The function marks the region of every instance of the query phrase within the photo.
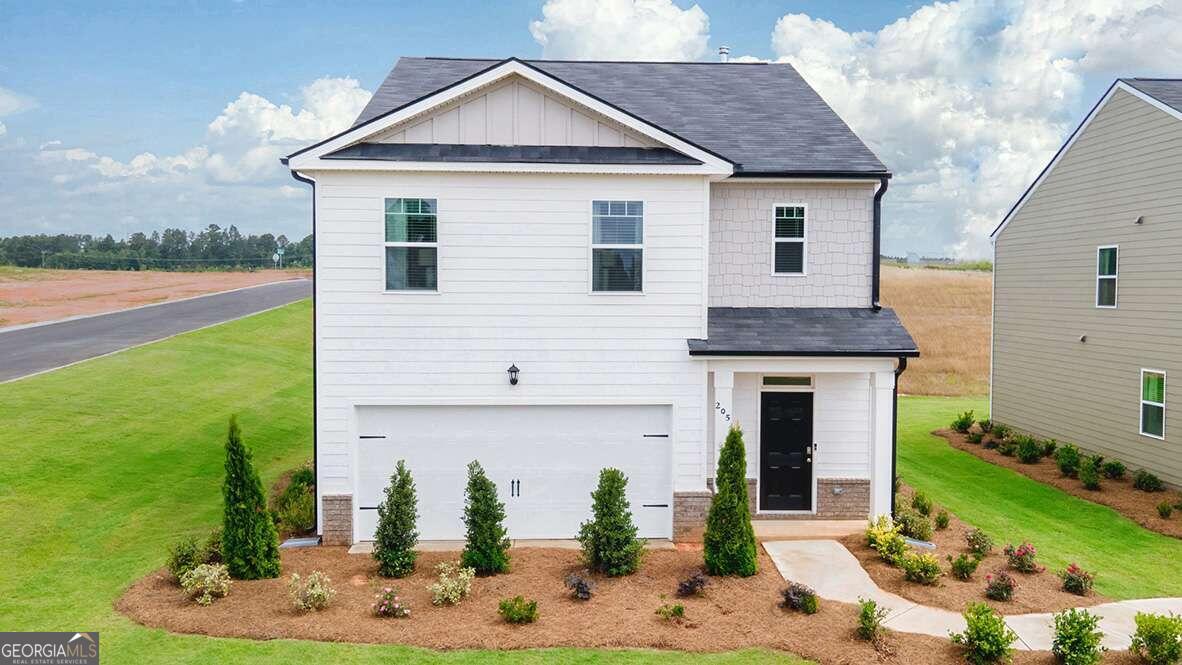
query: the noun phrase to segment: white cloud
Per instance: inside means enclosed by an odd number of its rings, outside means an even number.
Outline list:
[[[0,136],[4,136],[7,132],[7,128],[2,121],[1,123],[0,121]]]
[[[778,19],[771,42],[777,57],[792,64],[897,174],[887,201],[887,244],[906,251],[917,238],[929,237],[940,246],[929,250],[980,257],[988,251],[987,235],[1055,151],[1092,101],[1082,97],[1089,84],[1121,76],[1171,72],[1182,57],[1182,43],[1171,37],[1182,30],[1182,4],[1165,0],[1050,0],[1038,3],[963,0],[926,6],[876,32],[847,32],[827,21],[793,13]]]
[[[0,117],[12,115],[37,107],[36,101],[32,98],[7,88],[0,86]]]
[[[529,28],[533,37],[543,48],[543,57],[565,59],[648,60],[696,60],[705,53],[709,36],[709,18],[697,4],[683,10],[670,0],[548,0],[542,9],[543,19],[530,22]]]

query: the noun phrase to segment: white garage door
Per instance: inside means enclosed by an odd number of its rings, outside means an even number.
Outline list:
[[[418,490],[420,539],[447,540],[464,538],[462,518],[467,463],[477,459],[498,488],[498,496],[506,504],[508,534],[515,539],[572,538],[590,514],[591,495],[603,467],[619,468],[629,479],[627,491],[640,537],[669,538],[672,526],[672,496],[670,416],[670,406],[390,406],[358,407],[358,538],[371,541],[377,522],[377,508],[397,460],[404,459],[413,476]]]

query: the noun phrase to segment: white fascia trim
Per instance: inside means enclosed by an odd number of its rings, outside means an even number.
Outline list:
[[[288,166],[294,170],[321,168],[339,170],[344,167],[330,165],[336,162],[349,160],[321,160],[320,157],[380,132],[415,116],[512,75],[521,76],[537,85],[550,90],[677,151],[703,162],[709,169],[700,172],[733,174],[733,164],[686,142],[651,124],[638,119],[517,60],[510,60],[438,93],[420,100],[396,112],[343,133],[303,153],[291,156]]]
[[[1105,107],[1118,90],[1128,93],[1182,121],[1182,112],[1169,106],[1121,81],[1117,80],[1088,114],[1083,121],[1071,135],[1038,177],[1006,215],[1002,222],[990,235],[990,240],[995,243],[1000,235],[1055,167],[1060,160],[1088,126],[1101,109]]]
[[[708,165],[582,164],[511,162],[387,161],[366,160],[317,159],[305,166],[298,167],[301,172],[333,171],[399,172],[509,173],[596,174],[699,175],[713,175],[718,173],[717,169]]]

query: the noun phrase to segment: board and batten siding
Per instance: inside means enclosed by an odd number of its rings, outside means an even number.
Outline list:
[[[710,307],[868,307],[871,303],[874,184],[860,183],[782,185],[771,183],[721,183],[714,184],[711,193],[711,244],[709,286]],[[776,205],[802,205],[806,207],[805,232],[805,275],[773,275],[774,209]]]
[[[1182,289],[1182,121],[1120,90],[1097,114],[999,236],[995,246],[995,296],[992,391],[993,419],[1043,437],[1051,437],[1153,472],[1172,484],[1182,485]],[[1166,441],[1139,434],[1140,369],[1166,370]],[[1095,308],[1098,246],[1119,245],[1117,309]]]
[[[700,337],[704,329],[707,183],[701,176],[462,174],[324,172],[317,174],[316,282],[319,491],[324,494],[353,492],[355,405],[418,403],[525,404],[557,403],[672,403],[674,488],[700,489],[704,479],[705,368],[688,357],[686,338]],[[389,293],[384,291],[383,202],[386,197],[434,198],[438,203],[438,293]],[[591,294],[590,248],[592,199],[640,200],[644,202],[644,294]],[[520,368],[520,385],[510,387],[506,370],[513,363]]]

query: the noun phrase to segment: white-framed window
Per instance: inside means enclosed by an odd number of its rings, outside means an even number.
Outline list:
[[[385,202],[384,239],[385,291],[437,291],[438,250],[437,227],[437,199],[387,198]]]
[[[641,201],[597,200],[592,202],[592,236],[591,240],[592,292],[631,292],[638,293],[643,291],[644,207]]]
[[[1096,308],[1115,308],[1117,304],[1118,262],[1118,245],[1097,247],[1096,296]]]
[[[1141,369],[1140,434],[1160,439],[1165,439],[1165,415],[1166,375],[1164,371],[1145,369]]]
[[[802,205],[775,205],[774,210],[774,238],[773,273],[777,275],[804,275],[806,271],[806,208]]]

